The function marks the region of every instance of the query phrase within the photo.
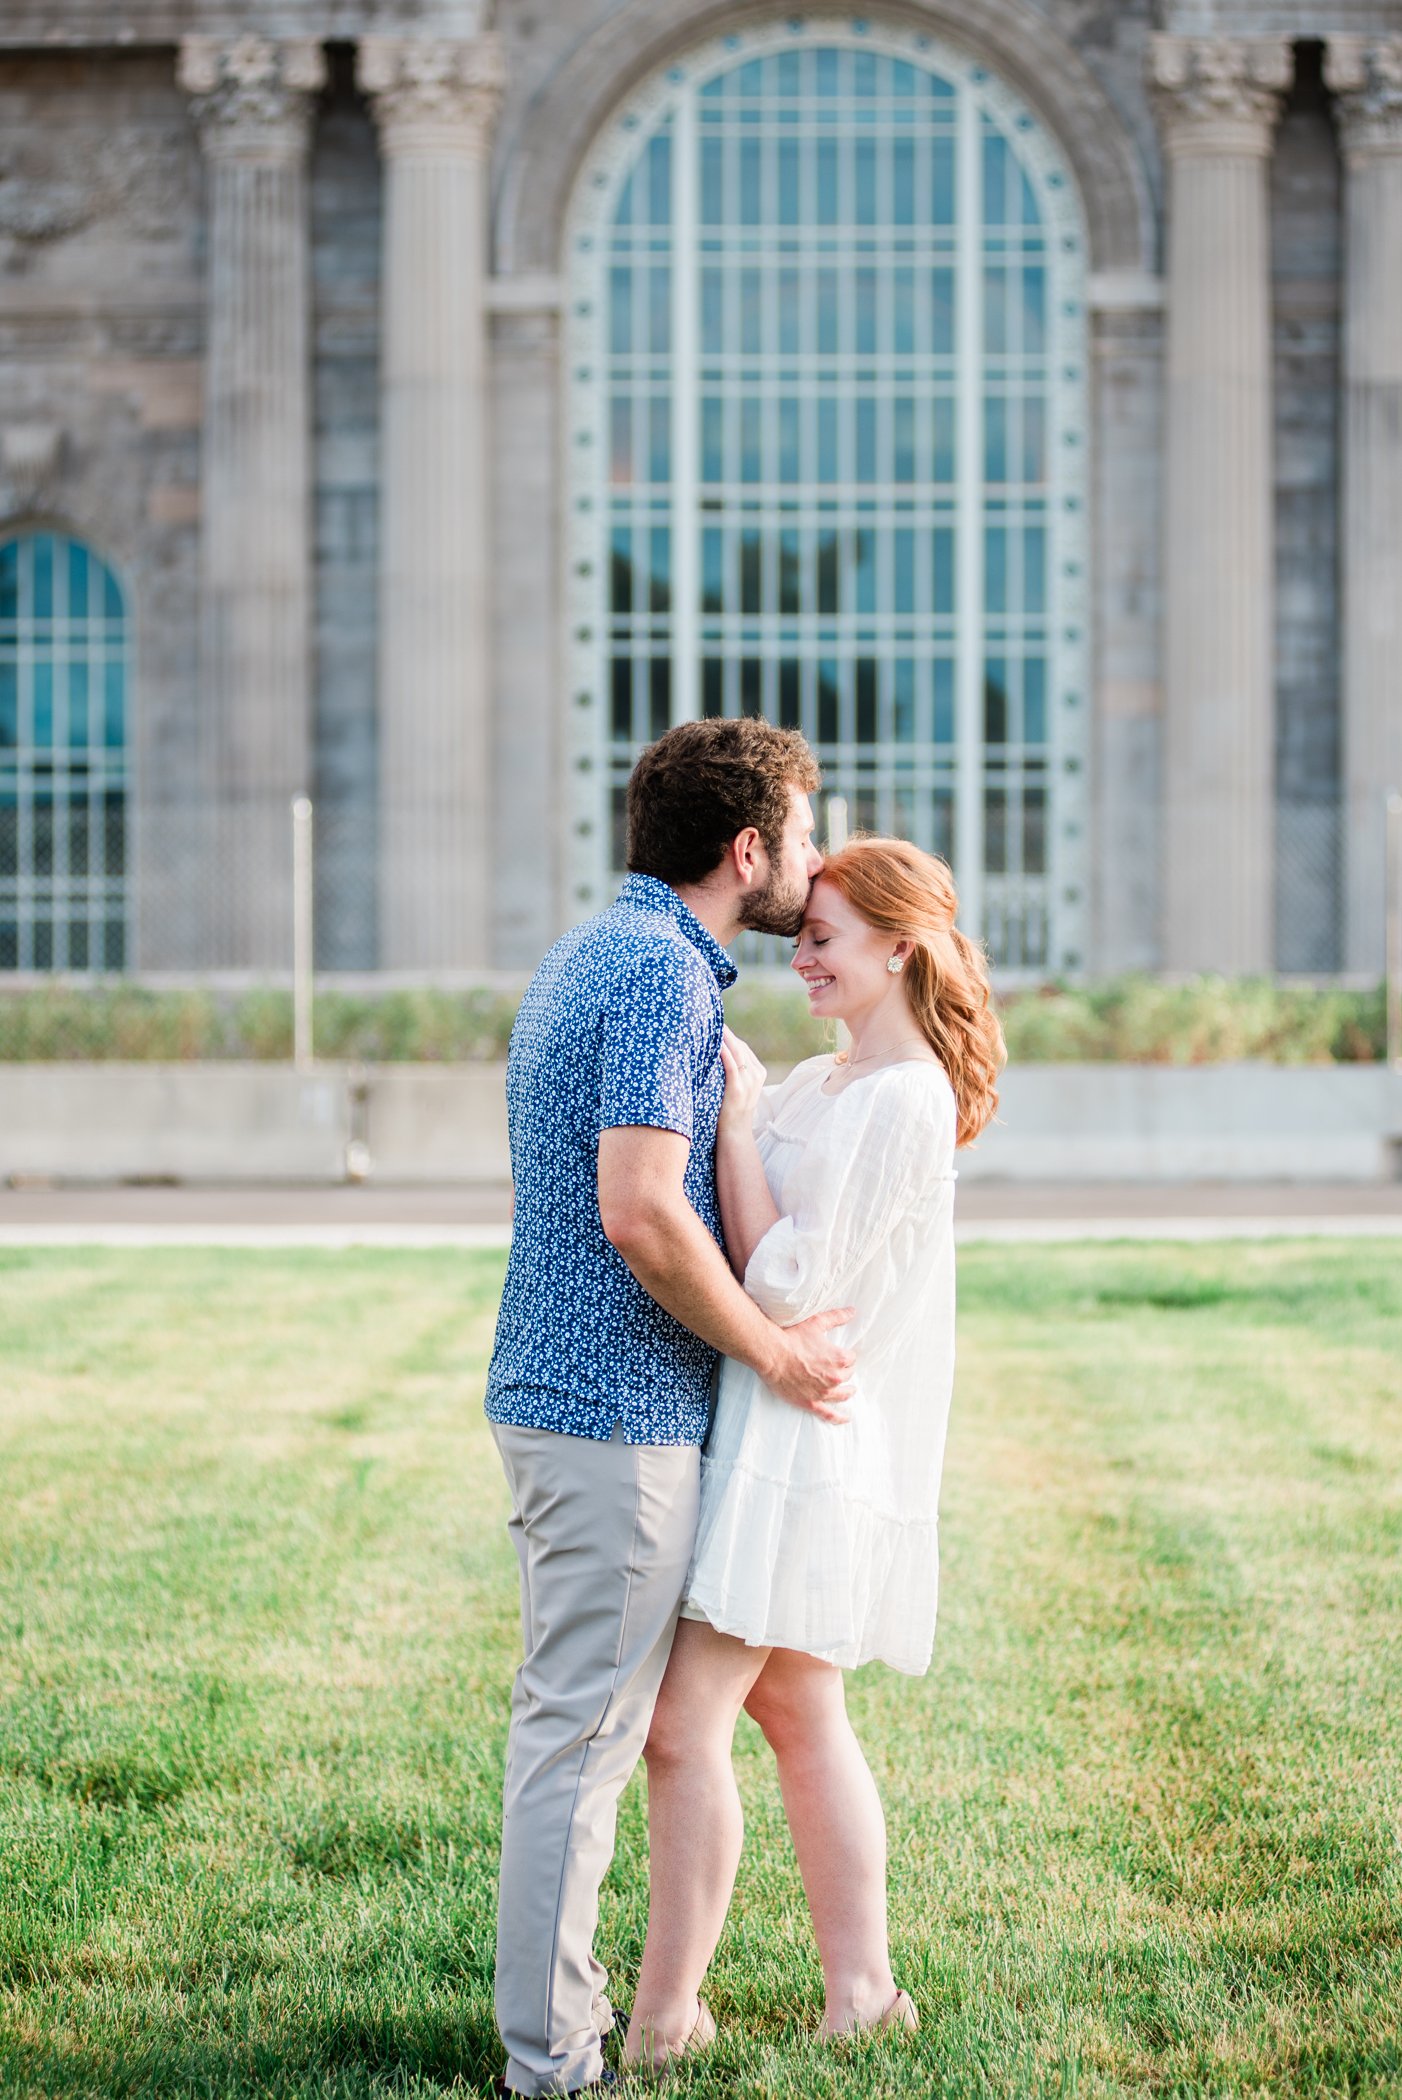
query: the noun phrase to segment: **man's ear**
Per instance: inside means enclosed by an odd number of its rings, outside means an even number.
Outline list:
[[[730,854],[732,868],[744,886],[751,887],[762,878],[766,858],[759,831],[753,827],[746,827],[731,841]]]

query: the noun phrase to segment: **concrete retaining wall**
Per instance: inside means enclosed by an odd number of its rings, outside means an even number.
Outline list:
[[[94,1182],[162,1178],[193,1182],[332,1182],[347,1178],[348,1147],[365,1146],[371,1178],[388,1183],[491,1183],[509,1178],[502,1067],[489,1065],[321,1066],[310,1076],[276,1064],[0,1064],[0,1175]],[[1042,1065],[1022,1067],[1004,1076],[999,1121],[959,1163],[965,1178],[1035,1181],[1381,1181],[1402,1173],[1402,1073],[1376,1067]]]

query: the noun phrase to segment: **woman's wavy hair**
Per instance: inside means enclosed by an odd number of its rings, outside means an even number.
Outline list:
[[[914,949],[904,968],[905,990],[916,1021],[949,1075],[957,1106],[957,1145],[972,1143],[993,1116],[998,1102],[996,1079],[1007,1058],[1003,1034],[992,1004],[985,952],[956,928],[957,892],[946,862],[898,838],[859,835],[826,859],[821,873],[868,924],[893,938],[911,940]]]

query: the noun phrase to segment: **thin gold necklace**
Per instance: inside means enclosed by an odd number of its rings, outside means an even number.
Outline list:
[[[861,1063],[868,1062],[878,1057],[889,1055],[891,1050],[906,1046],[912,1043],[925,1043],[926,1039],[923,1037],[903,1039],[896,1044],[880,1052],[870,1053],[862,1058],[853,1058],[849,1055],[845,1061],[845,1068],[850,1069]]]

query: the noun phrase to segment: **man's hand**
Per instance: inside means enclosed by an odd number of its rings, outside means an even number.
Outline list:
[[[779,1397],[829,1423],[840,1424],[850,1420],[845,1404],[852,1396],[853,1357],[830,1337],[830,1331],[847,1323],[855,1316],[855,1308],[826,1309],[780,1332],[781,1347],[776,1368],[766,1374],[766,1384]]]

